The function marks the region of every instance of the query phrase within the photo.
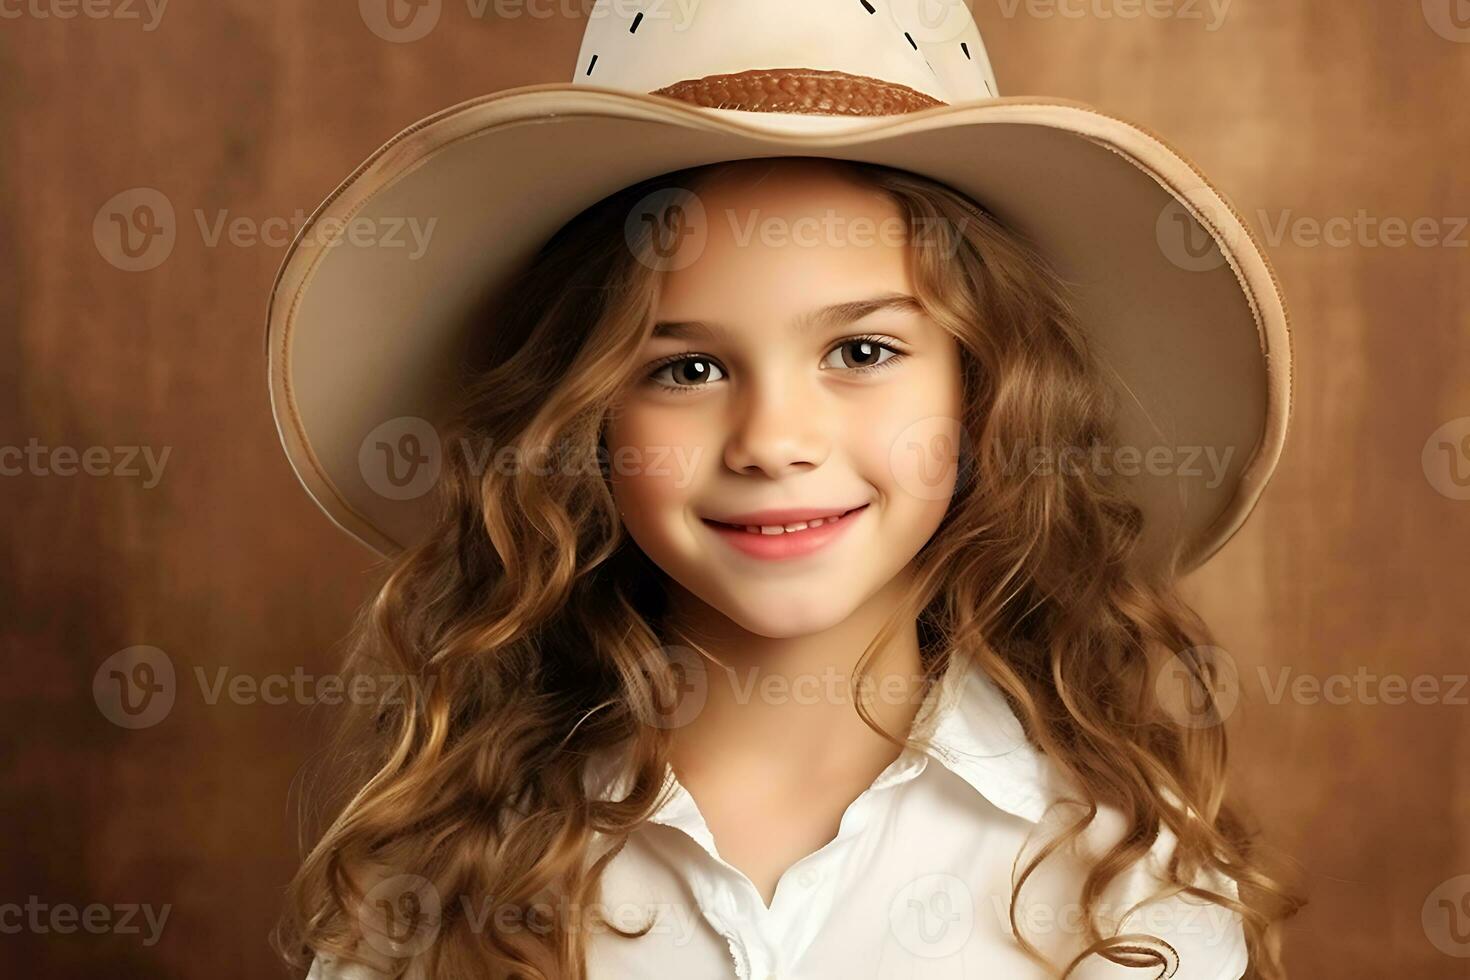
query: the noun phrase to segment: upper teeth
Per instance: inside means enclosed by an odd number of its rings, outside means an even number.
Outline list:
[[[817,527],[839,519],[846,514],[840,514],[822,518],[818,518],[802,522],[798,522],[782,525],[748,525],[743,527],[746,532],[773,535],[798,531],[813,527]]]

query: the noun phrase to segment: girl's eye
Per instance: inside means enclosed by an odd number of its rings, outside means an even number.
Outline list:
[[[722,379],[724,375],[721,369],[709,358],[702,356],[686,356],[666,362],[652,371],[648,378],[666,388],[677,390],[685,390],[699,387],[708,382]],[[669,381],[660,380],[666,376],[671,376]]]
[[[886,366],[896,359],[902,357],[903,353],[876,337],[857,337],[844,341],[831,351],[823,365],[842,370],[856,372],[865,372]],[[838,363],[829,363],[835,355]]]
[[[840,343],[823,360],[822,367],[847,373],[862,374],[883,369],[906,355],[879,337],[854,337]],[[724,379],[725,373],[713,359],[705,355],[687,354],[673,357],[654,367],[647,379],[664,389],[680,393],[689,392],[712,382]]]

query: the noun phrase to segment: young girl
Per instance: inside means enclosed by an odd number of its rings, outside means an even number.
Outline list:
[[[1174,589],[1189,541],[1149,542],[1159,525],[1119,462],[1120,388],[1066,281],[1042,251],[970,198],[935,180],[879,163],[773,155],[675,170],[621,188],[566,221],[496,298],[486,350],[444,431],[434,518],[394,563],[355,640],[352,670],[410,682],[357,719],[332,761],[347,796],[296,877],[278,941],[289,960],[319,980],[404,975],[427,978],[1171,977],[1195,980],[1282,976],[1276,928],[1298,903],[1268,872],[1229,798],[1211,635]]]

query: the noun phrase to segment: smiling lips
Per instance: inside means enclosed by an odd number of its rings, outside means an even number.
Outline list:
[[[791,558],[808,554],[830,543],[847,527],[855,522],[868,504],[851,509],[817,508],[771,510],[735,515],[722,521],[706,518],[705,523],[735,548],[751,556],[769,559]]]

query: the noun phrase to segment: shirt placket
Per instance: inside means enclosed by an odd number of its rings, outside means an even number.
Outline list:
[[[718,875],[697,880],[692,890],[709,925],[727,941],[738,980],[798,980],[794,966],[815,939],[822,923],[830,916],[838,880],[836,865],[871,821],[874,807],[894,785],[913,778],[925,767],[922,755],[905,753],[845,810],[835,838],[791,867],[781,877],[770,908],[765,907],[753,882],[742,872],[719,857],[711,834],[684,789],[684,805],[678,825],[700,845],[719,870]]]
[[[831,903],[830,889],[837,876],[821,869],[824,864],[837,860],[848,842],[835,840],[821,851],[804,859],[781,879],[771,906],[767,909],[753,883],[739,870],[723,862],[721,880],[702,885],[695,894],[710,925],[727,940],[738,980],[792,980],[794,965],[811,942]],[[794,893],[792,888],[800,886],[801,894]]]

